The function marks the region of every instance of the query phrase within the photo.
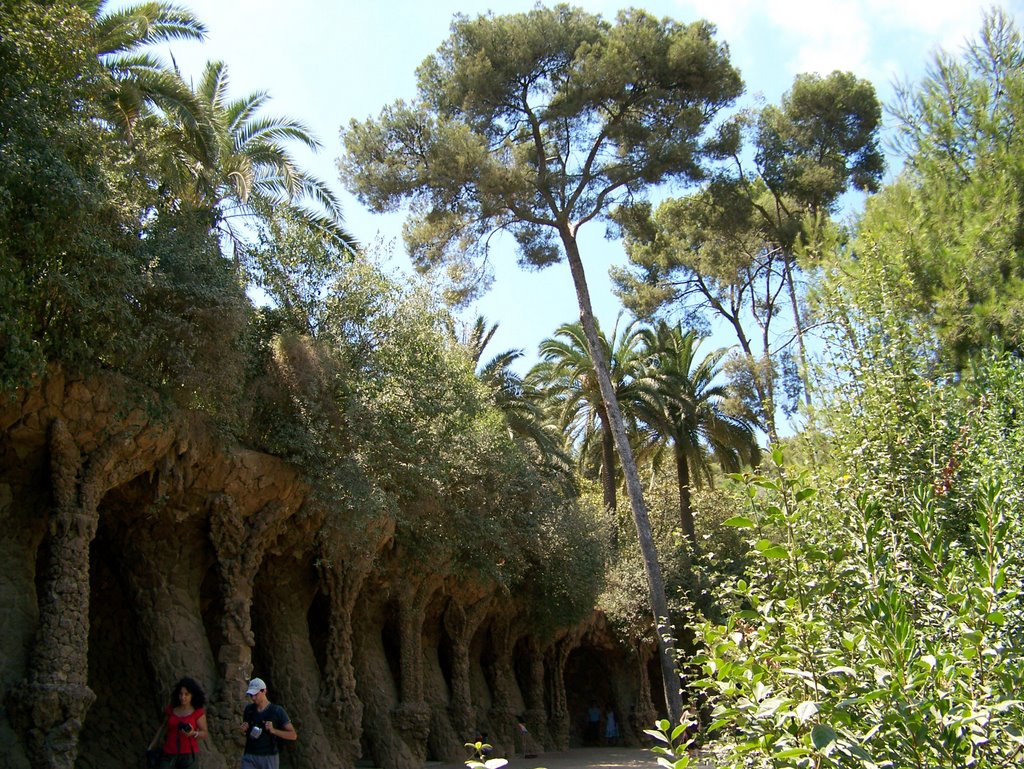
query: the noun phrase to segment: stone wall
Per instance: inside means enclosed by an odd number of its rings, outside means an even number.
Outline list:
[[[496,593],[494,586],[455,579],[440,565],[429,572],[400,552],[387,520],[353,534],[313,503],[299,470],[280,459],[219,440],[197,415],[163,412],[151,397],[112,375],[78,381],[54,372],[43,384],[0,408],[0,720],[1,768],[134,766],[160,724],[160,713],[175,680],[186,674],[202,682],[208,697],[210,739],[203,742],[205,769],[236,766],[243,742],[237,730],[247,678],[258,674],[268,682],[270,699],[286,706],[301,737],[287,748],[293,767],[350,768],[358,762],[398,769],[417,769],[430,760],[461,761],[467,756],[463,743],[484,732],[502,756],[516,750],[515,718],[525,713],[530,731],[548,750],[563,750],[579,739],[579,696],[565,691],[567,669],[574,681],[591,680],[589,695],[614,704],[624,725],[631,705],[652,713],[644,659],[619,648],[599,617],[550,638],[534,638],[514,597]]]

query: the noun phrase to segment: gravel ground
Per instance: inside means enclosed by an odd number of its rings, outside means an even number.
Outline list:
[[[543,753],[534,758],[527,759],[519,756],[509,759],[508,769],[658,769],[656,757],[650,751],[639,748],[613,747],[591,747],[574,749],[568,751]],[[463,764],[438,764],[428,764],[428,769],[465,769]],[[711,764],[701,761],[691,764],[696,769],[712,769]]]

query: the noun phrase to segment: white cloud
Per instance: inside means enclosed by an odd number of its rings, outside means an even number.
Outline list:
[[[836,69],[849,70],[874,82],[883,92],[895,78],[916,79],[938,48],[956,52],[978,32],[984,10],[992,6],[988,0],[677,0],[680,18],[706,18],[717,25],[720,37],[728,43],[752,90],[767,90],[769,98],[775,98],[774,91],[786,88],[795,74],[802,72],[828,73]],[[1012,0],[1003,6],[1018,17],[1024,10],[1024,0]]]

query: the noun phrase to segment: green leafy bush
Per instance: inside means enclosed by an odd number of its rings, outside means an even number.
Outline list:
[[[1000,767],[1016,765],[1024,754],[1024,709],[1020,700],[1024,624],[1019,590],[1023,544],[1020,514],[1023,428],[1015,417],[1023,406],[1024,369],[1016,359],[990,358],[980,366],[972,382],[936,387],[916,405],[916,415],[926,414],[964,430],[934,432],[934,469],[895,489],[885,484],[904,477],[907,462],[864,462],[857,430],[833,437],[833,463],[814,472],[789,467],[778,447],[765,474],[740,478],[750,509],[726,523],[748,534],[753,558],[749,578],[738,583],[736,597],[743,605],[722,623],[700,622],[694,630],[704,647],[695,660],[706,674],[699,684],[715,708],[709,731],[719,738],[720,760],[726,766]],[[888,404],[902,414],[912,436],[915,416],[903,401]],[[883,420],[880,412],[860,411],[856,420]]]

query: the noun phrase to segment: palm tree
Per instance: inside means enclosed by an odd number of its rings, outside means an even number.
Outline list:
[[[605,508],[612,514],[617,510],[616,454],[609,414],[600,391],[594,365],[582,324],[577,322],[561,325],[553,337],[541,342],[539,349],[542,359],[528,375],[528,380],[537,381],[555,406],[557,422],[567,431],[569,442],[578,448],[581,464],[585,463],[595,447],[600,446],[599,468]],[[627,406],[639,397],[638,388],[643,386],[637,375],[643,371],[643,352],[634,322],[628,325],[620,337],[617,325],[610,342],[599,329],[599,336],[605,357],[608,361],[614,390],[630,426],[636,428]]]
[[[488,391],[492,402],[502,412],[509,433],[514,440],[532,445],[536,450],[542,467],[571,480],[572,476],[570,459],[566,450],[564,437],[559,427],[548,420],[542,406],[542,394],[515,372],[512,365],[523,357],[523,352],[517,349],[507,350],[494,356],[481,366],[483,354],[498,328],[497,324],[488,325],[484,316],[478,316],[462,342],[477,370],[477,377]]]
[[[215,61],[207,64],[196,91],[203,106],[206,121],[216,139],[216,161],[214,165],[200,164],[194,170],[194,181],[197,194],[219,207],[228,233],[239,253],[243,238],[232,220],[266,217],[278,206],[288,206],[310,227],[347,252],[357,250],[358,242],[345,230],[339,199],[324,182],[300,168],[288,147],[288,142],[297,142],[316,152],[322,146],[303,122],[287,117],[267,117],[259,114],[270,98],[266,92],[258,91],[231,101],[227,94],[229,82],[227,68],[223,62]]]
[[[756,464],[761,454],[756,439],[756,422],[751,414],[732,413],[725,407],[732,395],[729,385],[721,382],[721,362],[728,348],[719,348],[699,359],[698,354],[703,338],[691,330],[683,333],[681,325],[672,326],[660,320],[655,328],[643,328],[638,332],[649,355],[649,364],[645,375],[656,397],[638,401],[636,405],[638,416],[658,432],[664,445],[670,448],[676,466],[681,529],[692,543],[696,543],[690,486],[702,482],[712,483],[712,465],[717,464],[727,471],[737,471],[745,464]]]
[[[173,116],[174,122],[187,130],[191,144],[200,152],[207,163],[213,160],[215,151],[212,134],[202,117],[202,107],[194,93],[175,68],[143,49],[158,43],[180,40],[203,41],[207,30],[200,20],[187,8],[163,2],[147,2],[108,12],[103,0],[79,0],[79,4],[93,19],[97,55],[111,76],[104,103],[107,119],[126,140],[133,142],[137,123],[160,114]]]
[[[164,134],[163,160],[165,176],[171,180],[177,194],[194,206],[211,205],[220,210],[222,220],[239,256],[243,239],[235,221],[267,218],[276,207],[289,206],[306,224],[345,252],[355,251],[359,243],[345,230],[339,199],[324,182],[300,168],[286,145],[294,140],[316,152],[322,146],[305,125],[291,118],[262,116],[258,114],[270,97],[263,91],[232,101],[227,98],[228,72],[224,62],[209,62],[195,91],[185,82],[178,70],[142,49],[154,44],[175,40],[203,40],[207,29],[187,8],[164,2],[145,2],[107,13],[103,0],[79,0],[82,7],[94,18],[97,54],[110,73],[111,82],[106,101],[107,119],[131,142],[141,121],[157,122]]]

